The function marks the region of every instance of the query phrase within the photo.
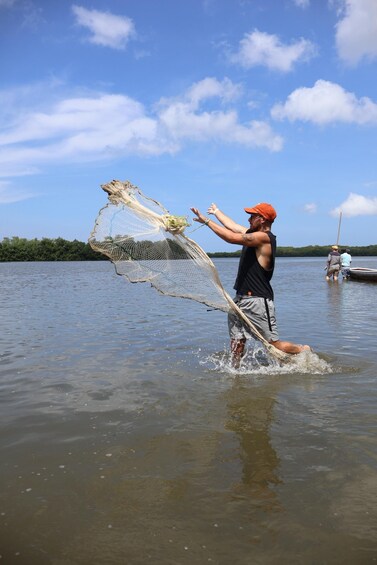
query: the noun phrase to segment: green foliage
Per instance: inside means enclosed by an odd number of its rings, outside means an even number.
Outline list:
[[[330,243],[328,246],[317,246],[319,245],[300,247],[277,247],[277,257],[326,257],[331,249]],[[340,251],[344,248],[349,248],[352,256],[377,256],[377,245],[361,246],[351,246],[347,244],[338,246]],[[211,257],[240,257],[240,250],[234,252],[225,252],[207,253]]]
[[[169,214],[164,214],[163,218],[166,229],[170,232],[174,234],[179,234],[183,232],[186,227],[190,225],[187,220],[186,216],[177,216]]]
[[[109,260],[103,254],[93,250],[88,243],[81,242],[77,240],[69,241],[62,238],[52,239],[46,238],[29,240],[24,238],[14,237],[10,238],[6,237],[0,243],[0,262],[21,261],[87,261]],[[315,246],[300,247],[277,247],[277,257],[327,257],[331,246]],[[345,247],[350,248],[352,256],[377,256],[377,245],[362,246],[339,245],[340,250]],[[168,244],[172,252],[172,256],[177,259],[189,258],[186,254],[173,239],[169,239]],[[232,252],[225,252],[207,253],[211,257],[240,257],[240,250]],[[141,252],[140,244],[133,242],[133,259],[137,259]],[[143,242],[142,246],[144,254],[146,246],[165,245],[160,242]],[[166,248],[161,250],[161,256],[165,256]]]
[[[321,257],[327,256],[331,249],[331,245],[327,246],[322,246],[314,245],[316,246],[294,247],[277,247],[277,257]]]
[[[19,261],[66,261],[107,260],[104,256],[94,251],[88,244],[77,240],[71,241],[64,240],[63,238],[51,239],[47,238],[27,240],[26,238],[13,237],[11,238],[4,238],[0,243],[0,262]]]

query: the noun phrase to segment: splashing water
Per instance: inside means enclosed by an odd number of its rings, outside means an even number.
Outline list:
[[[334,367],[328,362],[320,357],[315,353],[311,351],[303,351],[302,353],[292,356],[289,363],[282,363],[268,355],[262,344],[255,341],[254,346],[250,346],[242,359],[239,367],[235,368],[232,363],[231,352],[227,349],[221,352],[215,353],[200,361],[201,364],[208,364],[212,365],[211,369],[214,370],[237,375],[242,374],[264,375],[279,374],[329,374],[334,372]]]

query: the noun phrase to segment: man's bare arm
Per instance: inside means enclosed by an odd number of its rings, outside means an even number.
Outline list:
[[[219,209],[215,203],[212,203],[208,209],[208,214],[213,214],[222,225],[226,228],[236,233],[245,233],[247,230],[247,228],[233,221],[230,217],[225,214]]]
[[[270,242],[269,238],[266,233],[260,231],[253,233],[246,233],[246,229],[243,233],[236,232],[224,226],[221,226],[205,216],[196,208],[191,208],[192,212],[198,217],[193,220],[200,223],[205,224],[217,235],[222,239],[228,243],[244,246],[260,248],[265,244]]]

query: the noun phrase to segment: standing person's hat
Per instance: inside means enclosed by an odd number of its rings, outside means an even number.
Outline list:
[[[253,214],[257,214],[261,216],[271,222],[273,222],[276,217],[277,217],[277,214],[274,208],[268,203],[260,203],[251,208],[246,208],[244,209],[246,213]]]
[[[334,250],[338,250],[338,246],[336,245],[332,245],[332,249]]]

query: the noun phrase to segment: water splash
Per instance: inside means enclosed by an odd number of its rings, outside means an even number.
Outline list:
[[[224,349],[223,351],[212,354],[205,358],[200,360],[201,364],[210,366],[212,370],[219,371],[236,375],[249,374],[257,375],[286,374],[328,374],[334,372],[334,367],[327,361],[319,357],[319,355],[311,351],[305,351],[296,355],[292,355],[288,363],[282,363],[268,355],[262,344],[255,342],[254,347],[250,346],[242,359],[239,367],[235,368],[232,363],[232,358],[229,349]]]

